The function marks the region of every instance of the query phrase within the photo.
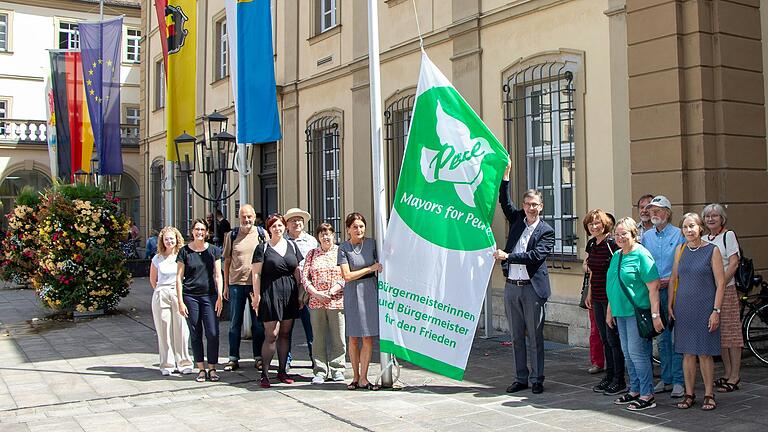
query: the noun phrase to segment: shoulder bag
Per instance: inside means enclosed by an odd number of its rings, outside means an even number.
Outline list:
[[[735,283],[737,290],[745,294],[749,292],[754,285],[754,281],[753,281],[755,273],[753,261],[752,259],[745,257],[741,247],[739,244],[739,262],[734,277]],[[724,249],[727,249],[726,243],[726,239],[728,231],[723,234],[723,241]],[[735,232],[734,233],[734,237],[736,237]]]
[[[627,298],[634,309],[639,336],[648,339],[652,339],[660,334],[655,328],[653,324],[652,313],[650,308],[639,308],[632,298],[628,290],[621,279],[621,265],[623,257],[623,253],[620,254],[617,271],[617,274],[620,286],[624,294]],[[660,311],[659,315],[662,321],[663,326],[667,327],[666,316]]]

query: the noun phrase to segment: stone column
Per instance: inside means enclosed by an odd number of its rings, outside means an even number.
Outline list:
[[[761,246],[768,235],[768,229],[763,222],[768,216],[768,177],[766,169],[765,118],[763,83],[761,29],[759,1],[753,0],[627,0],[627,26],[632,192],[634,198],[644,193],[665,194],[673,204],[675,225],[684,211],[700,212],[704,204],[718,202],[728,205],[729,227],[738,232],[742,246],[760,268],[768,266],[768,250]]]

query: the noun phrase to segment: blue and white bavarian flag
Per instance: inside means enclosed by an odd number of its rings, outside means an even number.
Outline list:
[[[255,144],[276,141],[281,139],[275,80],[270,4],[270,0],[226,0],[227,31],[230,48],[230,77],[235,97],[235,110],[237,130],[236,135],[238,144]]]

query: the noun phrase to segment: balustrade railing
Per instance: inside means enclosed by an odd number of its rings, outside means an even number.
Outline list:
[[[6,143],[29,144],[36,144],[47,145],[47,122],[44,120],[0,119],[0,143]],[[138,146],[139,142],[139,125],[131,124],[120,124],[121,141],[122,145],[129,146]]]

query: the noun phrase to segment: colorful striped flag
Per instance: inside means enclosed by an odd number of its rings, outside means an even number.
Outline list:
[[[87,107],[83,102],[85,98],[85,91],[80,53],[76,51],[52,50],[50,54],[51,66],[51,83],[54,101],[54,112],[56,120],[58,176],[66,181],[74,181],[73,174],[79,170],[90,172],[90,161],[94,143]]]
[[[164,24],[160,25],[161,30],[165,28],[167,48],[167,91],[166,95],[167,141],[166,153],[169,161],[178,161],[174,142],[175,138],[185,132],[193,136],[196,134],[196,34],[197,20],[196,9],[197,5],[195,0],[169,0],[164,8]],[[179,150],[184,154],[191,154],[193,150],[190,144]],[[165,0],[158,0],[159,3]]]

